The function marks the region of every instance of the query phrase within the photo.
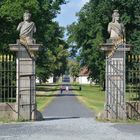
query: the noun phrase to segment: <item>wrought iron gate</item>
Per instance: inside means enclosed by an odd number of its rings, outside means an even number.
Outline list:
[[[140,55],[130,55],[130,53],[127,57],[127,63],[126,61],[127,66],[126,69],[127,67],[126,75],[127,75],[126,79],[127,83],[126,94],[126,99],[127,103],[126,101],[127,107],[126,105],[127,109],[126,107],[127,115],[127,117],[131,119],[136,119],[136,120],[140,119]]]
[[[106,78],[106,92],[107,98],[106,96],[107,106],[107,118],[120,119],[122,119],[124,117],[125,107],[124,93],[125,85],[125,62],[124,60],[125,56],[125,52],[120,52],[116,52],[114,56],[111,58],[106,59]],[[122,53],[122,57],[118,57],[118,55],[121,53]]]
[[[0,52],[0,102],[16,102],[16,58],[14,54],[10,53],[7,54],[5,53]]]

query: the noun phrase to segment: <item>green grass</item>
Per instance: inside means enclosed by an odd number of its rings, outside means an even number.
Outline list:
[[[94,111],[94,112],[98,113],[103,111],[104,109],[105,96],[105,92],[101,90],[103,89],[99,88],[101,87],[97,85],[82,85],[82,89],[83,90],[74,92],[79,95],[81,96],[78,96],[78,99],[82,102],[88,107]]]
[[[37,102],[37,109],[41,112],[45,109],[45,107],[47,107],[47,105],[52,101],[54,97],[53,96],[50,96],[50,97],[48,95],[49,95],[49,93],[44,93],[44,92],[37,92],[36,101]],[[50,93],[50,94],[53,94],[53,93]],[[40,94],[42,95],[40,96]],[[44,95],[46,95],[46,97]],[[39,95],[39,96],[38,96]],[[48,96],[48,97],[47,97]]]
[[[95,112],[97,115],[100,111],[102,113],[104,111],[105,95],[105,91],[102,91],[101,87],[97,85],[91,85],[93,86],[87,85],[82,85],[82,91],[75,91],[75,95],[76,94],[80,95],[76,97],[89,108]],[[109,122],[107,121],[114,123],[125,123],[136,124],[140,123],[138,120],[129,119],[123,120],[111,120],[111,121],[104,119],[97,119],[98,121],[105,122]],[[129,94],[127,93],[126,98],[127,100],[129,96],[128,96]],[[132,95],[134,94],[135,96],[135,93],[132,93]]]

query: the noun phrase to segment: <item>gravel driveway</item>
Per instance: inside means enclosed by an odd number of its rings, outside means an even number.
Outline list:
[[[12,124],[1,124],[0,127],[0,140],[140,140],[140,125],[115,124],[107,123],[103,123],[95,121],[93,113],[80,103],[74,95],[65,93],[65,94],[61,96],[59,94],[43,113],[44,115],[45,120],[43,121],[22,123]]]

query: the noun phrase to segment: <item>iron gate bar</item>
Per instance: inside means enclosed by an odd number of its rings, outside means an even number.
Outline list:
[[[113,69],[114,70],[116,71],[114,72],[120,73],[118,72],[123,72],[123,70],[119,70],[112,64],[111,63],[109,60],[108,62]],[[123,64],[122,66],[124,66]]]
[[[106,59],[107,68],[106,69],[106,86],[107,90],[106,88],[107,97],[105,98],[109,98],[107,100],[107,105],[109,105],[109,107],[108,109],[115,115],[112,115],[112,117],[115,116],[116,119],[121,118],[122,116],[120,117],[120,111],[123,110],[125,111],[124,103],[123,105],[121,102],[124,102],[125,98],[124,97],[124,93],[125,83],[123,82],[125,79],[125,74],[124,76],[125,70],[124,71],[125,63],[123,59],[124,58],[117,58],[113,57],[115,58],[110,58]],[[125,52],[123,52],[123,56],[125,57]],[[108,113],[106,114],[108,115]],[[108,116],[106,117],[108,118]]]
[[[128,55],[127,59],[128,67],[128,72],[127,70],[128,74],[128,84],[127,88],[129,89],[127,89],[129,93],[128,97],[129,95],[129,100],[133,100],[133,98],[134,98],[138,99],[135,101],[139,101],[140,99],[139,100],[140,96],[139,94],[140,92],[140,55]]]
[[[0,102],[14,102],[16,101],[16,97],[15,93],[16,87],[15,85],[16,81],[16,74],[15,76],[16,71],[16,67],[15,58],[12,53],[7,54],[1,53],[0,54]]]
[[[127,90],[126,88],[127,96],[127,107],[128,111],[127,113],[129,118],[132,119],[140,119],[140,55],[135,55],[129,54],[126,59],[127,61],[127,76],[128,74],[127,81]]]
[[[108,80],[109,78],[111,82],[112,80],[113,85],[118,89],[118,91],[121,91],[119,92],[123,94],[121,90],[122,89],[119,89],[119,88],[111,78],[109,76]]]

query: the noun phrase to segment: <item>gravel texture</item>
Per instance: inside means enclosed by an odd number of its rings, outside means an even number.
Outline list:
[[[120,131],[117,127],[117,129],[114,126],[116,125],[109,123],[103,123],[97,122],[92,118],[72,118],[74,119],[67,118],[69,119],[57,119],[49,120],[38,122],[25,123],[15,124],[0,125],[0,140],[140,140],[140,134],[134,134],[131,132],[126,132],[127,127],[122,132],[122,127]],[[129,129],[131,130],[130,126]]]
[[[14,124],[1,124],[0,127],[0,140],[140,140],[140,125],[115,124],[107,123],[103,123],[95,121],[94,117],[94,114],[82,104],[81,104],[73,94],[63,93],[65,95],[58,95],[55,99],[48,107],[43,113],[44,117],[44,121],[20,123]]]

